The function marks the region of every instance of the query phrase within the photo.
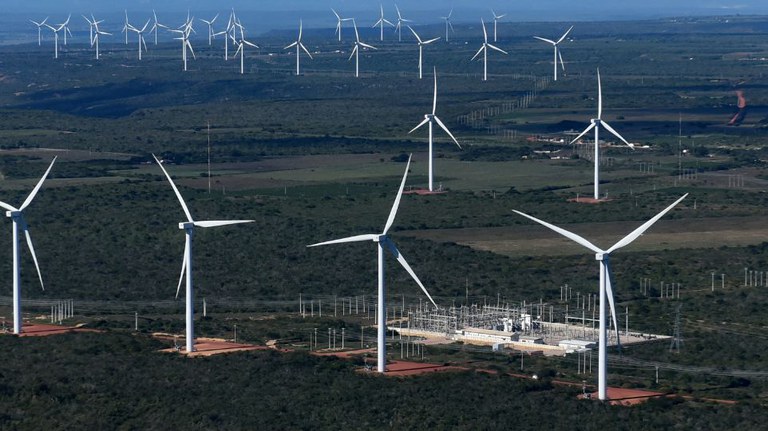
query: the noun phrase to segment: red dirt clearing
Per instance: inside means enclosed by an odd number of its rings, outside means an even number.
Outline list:
[[[191,352],[187,352],[184,347],[177,349],[174,347],[160,350],[161,352],[174,353],[179,353],[190,357],[207,356],[235,352],[261,350],[275,350],[269,347],[230,342],[222,340],[198,338],[195,344],[195,351]]]
[[[376,348],[370,348],[368,349],[363,349],[343,351],[329,351],[325,350],[321,351],[312,351],[311,354],[318,356],[335,356],[341,358],[349,358],[354,356],[363,355],[371,353],[376,354]]]
[[[94,329],[89,329],[78,327],[61,326],[48,324],[24,324],[22,327],[22,332],[18,335],[21,337],[36,336],[48,336],[55,335],[78,332],[101,332]],[[8,334],[12,334],[10,331]]]
[[[611,201],[613,199],[606,198],[600,199],[596,199],[589,197],[576,197],[578,198],[574,198],[568,199],[568,202],[582,203],[593,204],[598,204]]]
[[[401,361],[393,361],[387,364],[385,376],[409,376],[434,372],[457,371],[466,371],[470,369],[465,367],[426,363]]]
[[[448,193],[445,191],[430,191],[427,189],[410,189],[412,190],[407,190],[403,192],[403,194],[407,194],[426,195],[436,195]]]
[[[627,406],[639,404],[647,401],[652,398],[664,397],[668,395],[664,393],[635,389],[618,388],[614,387],[608,387],[606,390],[606,395],[610,404],[615,405],[622,405]],[[586,398],[594,400],[598,400],[598,396],[597,392],[587,393],[587,396],[581,395],[578,397],[582,399]]]

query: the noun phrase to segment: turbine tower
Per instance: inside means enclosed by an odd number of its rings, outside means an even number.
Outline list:
[[[488,47],[504,54],[508,54],[507,52],[489,43],[488,42],[488,37],[486,29],[484,22],[481,17],[481,21],[484,37],[484,43],[470,61],[473,61],[483,52],[484,73],[483,77],[483,81],[487,81],[487,61]]]
[[[380,25],[380,41],[383,41],[384,29],[384,25],[387,24],[394,27],[394,24],[389,21],[384,17],[383,7],[380,3],[380,16],[379,20],[371,27],[374,28]]]
[[[578,140],[592,129],[595,131],[594,150],[594,199],[599,199],[599,128],[602,126],[611,133],[618,138],[628,146],[634,150],[634,146],[628,142],[606,122],[601,119],[602,111],[602,98],[600,74],[598,68],[597,72],[598,88],[598,107],[597,118],[590,119],[590,125],[570,143],[572,144]]]
[[[599,309],[598,394],[600,400],[606,400],[607,376],[607,339],[608,323],[606,313],[606,299],[610,306],[614,326],[617,336],[617,341],[619,336],[616,313],[614,303],[614,297],[611,280],[610,263],[609,257],[612,252],[629,244],[635,240],[669,211],[689,195],[686,194],[612,246],[606,250],[601,249],[582,237],[578,235],[528,215],[516,210],[514,212],[546,227],[594,252],[599,265]]]
[[[572,26],[556,41],[536,36],[533,38],[552,44],[554,49],[554,81],[557,81],[557,66],[559,61],[562,68],[563,72],[565,72],[564,62],[563,62],[561,54],[558,47],[560,43],[564,40],[573,28]]]
[[[429,181],[428,183],[430,192],[434,191],[433,186],[433,123],[437,123],[451,138],[461,150],[461,147],[456,139],[448,129],[436,115],[437,91],[437,84],[436,69],[433,69],[434,81],[433,106],[432,113],[424,115],[424,120],[411,130],[409,134],[415,131],[425,124],[428,124],[429,138],[428,137],[429,153]]]
[[[7,209],[6,216],[12,219],[13,227],[12,229],[13,253],[13,334],[20,334],[22,330],[21,297],[21,268],[19,238],[19,229],[23,230],[26,239],[27,245],[36,267],[41,286],[44,291],[44,285],[38,262],[28,227],[23,216],[24,209],[28,207],[40,189],[51,170],[56,160],[55,156],[51,163],[40,180],[19,208],[14,207],[4,202],[0,202],[0,207]]]
[[[375,47],[361,42],[359,38],[359,34],[357,29],[355,20],[353,18],[353,25],[355,33],[355,39],[354,46],[348,61],[354,56],[355,60],[355,77],[359,77],[359,53],[362,48],[361,47],[365,48],[376,49]]]
[[[384,373],[386,369],[386,318],[384,268],[384,262],[385,248],[389,250],[398,261],[417,283],[433,305],[437,306],[429,293],[390,238],[388,233],[395,219],[402,195],[410,164],[411,158],[410,156],[395,200],[386,223],[382,232],[378,234],[364,234],[313,244],[306,247],[311,247],[351,242],[372,241],[377,243],[378,292],[377,315],[378,338],[377,369],[378,373]]]
[[[302,50],[312,59],[313,59],[312,55],[308,50],[303,44],[301,40],[302,40],[302,31],[303,25],[300,19],[300,24],[298,39],[283,49],[289,49],[295,46],[296,48],[296,76],[300,75],[300,51]]]
[[[440,39],[440,37],[435,38],[424,41],[422,41],[418,34],[414,31],[412,27],[408,26],[409,30],[413,33],[417,41],[419,50],[419,79],[422,79],[422,68],[423,50],[423,46],[427,45],[436,41]]]
[[[186,307],[186,353],[194,352],[194,325],[192,267],[192,240],[194,233],[194,227],[200,227],[205,228],[253,222],[255,220],[220,220],[198,221],[194,221],[186,204],[179,191],[166,170],[154,154],[153,155],[155,160],[161,168],[172,187],[188,220],[179,224],[179,228],[185,231],[185,247],[182,267],[176,294],[177,299],[181,286],[182,280],[186,279],[186,293],[185,297]]]

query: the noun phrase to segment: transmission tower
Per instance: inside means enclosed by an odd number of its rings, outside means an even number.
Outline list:
[[[669,351],[672,352],[679,353],[680,347],[683,343],[683,340],[681,334],[680,311],[682,304],[679,304],[676,309],[675,320],[673,330],[673,335],[670,346]]]

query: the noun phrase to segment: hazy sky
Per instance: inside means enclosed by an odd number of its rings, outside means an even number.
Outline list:
[[[398,0],[397,4],[406,18],[414,19],[416,25],[431,23],[454,7],[453,22],[476,21],[478,17],[491,15],[489,9],[493,8],[498,13],[506,13],[505,21],[569,21],[635,19],[644,19],[686,15],[759,14],[768,14],[768,0],[542,0],[534,2],[518,0]],[[154,9],[167,15],[171,13],[186,15],[186,10],[199,17],[225,11],[233,7],[239,12],[264,12],[263,18],[277,28],[283,27],[290,15],[292,24],[300,16],[310,25],[324,25],[326,15],[329,22],[334,20],[329,8],[336,8],[343,16],[356,16],[359,22],[373,21],[377,18],[379,5],[384,5],[385,16],[392,20],[395,16],[394,1],[366,0],[228,0],[222,1],[198,0],[0,0],[4,12],[40,15],[51,15],[92,13],[106,15],[111,20],[124,9],[137,14]]]

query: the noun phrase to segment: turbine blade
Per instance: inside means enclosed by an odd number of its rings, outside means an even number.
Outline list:
[[[206,228],[211,227],[215,227],[228,225],[248,223],[254,222],[256,220],[210,220],[208,221],[198,221],[194,222],[195,226]]]
[[[433,99],[433,104],[432,115],[434,116],[436,113],[437,93],[437,82],[436,67],[433,67],[434,84]]]
[[[606,294],[610,308],[613,323],[617,338],[617,343],[620,348],[619,329],[617,322],[617,315],[616,313],[614,296],[612,288],[611,277],[610,264],[608,259],[604,258],[604,263],[606,290]]]
[[[425,124],[429,122],[429,120],[430,119],[426,118],[415,127],[408,132],[408,134],[409,134],[418,129]]]
[[[588,133],[590,131],[596,126],[596,123],[592,122],[585,130],[570,142],[572,144]]]
[[[528,215],[516,210],[512,211],[540,224],[548,228],[585,247],[596,253],[603,253],[603,250],[602,250],[587,240],[576,234],[541,220]]]
[[[433,117],[437,123],[452,139],[461,150],[461,146],[453,135],[448,129],[437,116],[433,116]]]
[[[350,57],[348,58],[348,62],[349,61],[353,58],[355,54],[358,49],[358,47],[356,43],[352,51],[351,52]]]
[[[368,44],[361,42],[359,42],[359,45],[364,47],[367,48],[376,50],[377,48]]]
[[[629,147],[633,148],[634,147],[607,123],[606,122],[601,120],[600,122],[604,128],[624,142]]]
[[[559,63],[560,61],[562,71],[565,72],[565,68],[563,59],[560,50],[558,50]]]
[[[311,54],[308,50],[303,44],[299,44],[300,47],[312,60],[313,58]]]
[[[437,37],[423,42],[421,43],[424,44],[424,45],[432,43],[440,39],[441,39],[441,37]]]
[[[30,204],[41,187],[44,181],[50,172],[58,156],[55,156],[48,168],[44,174],[38,182],[35,187],[20,207],[18,211],[22,211]]]
[[[379,238],[379,234],[362,234],[364,235],[359,235],[333,240],[312,244],[307,246],[308,247],[324,246],[325,245],[345,243],[351,242],[374,241]]]
[[[470,61],[474,61],[480,54],[485,48],[486,46],[485,44],[481,46],[481,47],[477,52],[471,59]]]
[[[599,119],[603,118],[601,117],[602,109],[602,97],[601,84],[601,80],[599,71],[599,67],[597,70],[598,90],[598,114],[597,118]]]
[[[560,37],[562,38],[558,39],[557,44],[558,44],[564,40],[573,28],[573,26],[572,26]]]
[[[411,276],[416,282],[434,306],[437,307],[435,302],[423,284],[408,263],[404,257],[393,243],[387,238],[385,242],[387,246],[400,264]]]
[[[674,207],[688,196],[688,192],[669,206],[629,234],[606,251],[606,255],[631,243],[645,232],[649,228]]]
[[[411,26],[407,26],[408,28],[413,34],[417,40],[420,45],[422,42],[422,41],[416,32],[415,32]]]
[[[396,215],[401,199],[407,177],[412,155],[409,155],[409,157],[402,180],[399,188],[398,193],[392,207],[388,218],[383,231],[382,234],[386,235],[393,223],[395,219]]]
[[[45,290],[43,280],[40,269],[38,261],[29,231],[25,221],[23,227],[28,247],[37,271],[42,290]]]
[[[536,39],[547,42],[554,45],[555,44],[557,44],[552,40],[536,36],[532,36]]]
[[[297,45],[298,44],[298,40],[297,42],[294,42],[289,45],[285,47],[284,48],[284,49],[288,49],[293,47]]]
[[[493,49],[506,55],[508,55],[509,54],[505,51],[491,44],[487,44],[487,46]]]
[[[154,159],[161,168],[161,169],[170,183],[176,195],[189,222],[194,222],[194,221],[184,200],[176,186],[172,180],[170,176],[164,167],[154,154],[152,154]]]
[[[484,40],[487,45],[487,40],[488,40],[486,28],[484,22],[484,21],[481,17],[481,22],[484,35]]]
[[[187,263],[188,246],[185,240],[185,246],[182,265],[179,280],[177,285],[176,298],[178,300],[181,284],[182,286],[182,281],[184,280]]]
[[[0,201],[0,207],[4,208],[9,211],[18,211],[18,209],[4,202]]]

